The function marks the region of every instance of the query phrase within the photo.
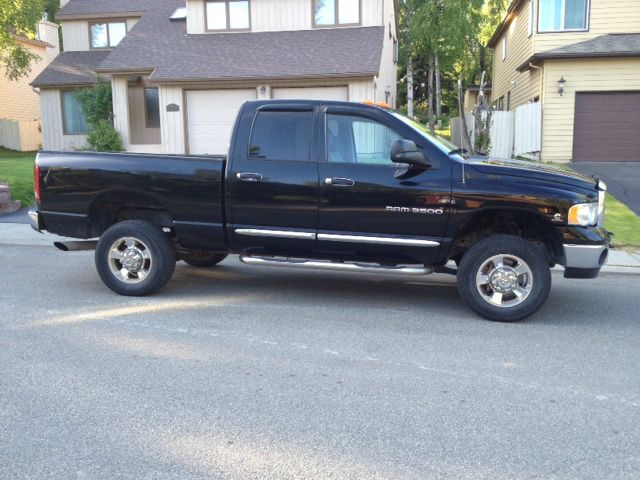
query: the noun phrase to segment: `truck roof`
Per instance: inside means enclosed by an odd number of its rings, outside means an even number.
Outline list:
[[[265,105],[286,105],[315,106],[320,105],[349,107],[352,108],[366,110],[374,109],[379,110],[393,110],[390,108],[383,107],[382,104],[375,104],[371,102],[354,102],[346,101],[322,100],[290,99],[292,100],[282,99],[272,99],[268,100],[256,100],[248,101],[246,104],[254,108],[258,108]]]

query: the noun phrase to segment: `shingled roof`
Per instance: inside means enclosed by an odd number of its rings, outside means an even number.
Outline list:
[[[640,33],[634,33],[630,34],[606,34],[587,41],[577,43],[535,54],[524,63],[518,67],[518,71],[523,71],[527,69],[530,63],[535,63],[542,60],[555,59],[603,58],[628,57],[640,57]]]
[[[261,79],[342,77],[369,77],[379,73],[384,37],[384,26],[265,32],[241,32],[218,34],[186,34],[186,22],[169,20],[176,7],[184,6],[184,0],[114,0],[98,2],[94,0],[72,0],[60,11],[59,18],[72,18],[76,16],[121,14],[142,11],[144,15],[115,49],[109,51],[67,52],[57,58],[34,82],[34,86],[93,84],[94,78],[93,71],[106,74],[150,72],[150,81],[158,83]]]
[[[129,15],[140,16],[148,9],[158,4],[158,0],[103,0],[99,1],[93,0],[70,0],[66,5],[62,7],[56,15],[56,18],[62,20],[67,19],[80,18],[85,19],[88,15],[96,17],[115,15],[120,17]]]
[[[42,87],[77,86],[91,85],[95,83],[96,79],[94,72],[95,68],[109,55],[109,51],[99,50],[101,51],[78,51],[64,52],[57,56],[34,80],[31,85],[38,88]]]
[[[354,76],[369,76],[377,74],[380,64],[384,31],[382,27],[346,29],[273,32],[235,33],[216,35],[194,35],[166,38],[155,37],[142,30],[132,32],[125,45],[119,46],[98,68],[99,72],[110,73],[152,70],[150,80],[156,82],[301,77]]]
[[[185,22],[170,21],[169,17],[177,5],[174,1],[157,2],[152,10],[148,11],[117,47],[99,67],[97,71],[106,73],[151,71],[150,80],[156,82],[299,77],[354,76],[369,76],[379,73],[384,34],[384,27],[369,27],[267,32],[239,32],[235,33],[187,35]]]

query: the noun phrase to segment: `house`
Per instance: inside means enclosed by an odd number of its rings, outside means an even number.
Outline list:
[[[465,91],[463,102],[463,108],[465,113],[472,113],[480,101],[480,85],[470,85]],[[492,89],[490,85],[484,88],[484,94],[486,98],[487,103],[491,105],[491,99]]]
[[[0,66],[0,146],[19,151],[33,151],[39,149],[42,143],[42,135],[40,131],[40,119],[39,96],[32,88],[30,84],[60,52],[57,25],[42,19],[38,24],[35,38],[15,37],[19,44],[38,58],[31,64],[30,74],[15,81],[7,79],[4,66]]]
[[[640,161],[640,136],[637,129],[640,124],[640,0],[513,0],[506,16],[489,43],[494,52],[493,75],[493,99],[499,110],[513,110],[530,102],[540,102],[542,107],[542,126],[541,157],[543,161],[557,162],[608,161]]]
[[[45,149],[60,150],[82,148],[86,139],[87,127],[75,96],[78,89],[89,87],[96,81],[96,75],[107,78],[112,83],[114,124],[121,135],[127,151],[172,154],[218,154],[226,152],[236,114],[244,101],[267,98],[288,99],[375,100],[394,104],[396,100],[397,31],[394,0],[185,0],[62,0],[62,7],[57,17],[61,25],[65,50],[32,84],[40,91]]]

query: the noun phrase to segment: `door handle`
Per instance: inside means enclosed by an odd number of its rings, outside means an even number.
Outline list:
[[[351,179],[345,178],[339,178],[333,177],[335,178],[326,178],[325,180],[325,184],[328,185],[340,187],[351,187],[355,185],[355,181]]]
[[[243,172],[241,173],[237,173],[236,177],[240,180],[242,181],[251,182],[259,182],[263,180],[263,176],[262,175],[258,173],[247,172]]]

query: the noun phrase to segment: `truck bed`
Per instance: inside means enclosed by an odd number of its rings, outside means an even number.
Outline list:
[[[38,153],[36,164],[40,168],[42,183],[41,203],[48,209],[42,211],[42,218],[47,231],[61,235],[77,238],[91,238],[99,236],[102,232],[96,230],[96,222],[90,222],[91,216],[111,211],[105,206],[124,202],[131,208],[166,210],[170,216],[180,243],[188,247],[212,249],[225,248],[223,198],[223,182],[226,156],[175,156],[121,153],[67,152],[45,152]]]

